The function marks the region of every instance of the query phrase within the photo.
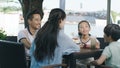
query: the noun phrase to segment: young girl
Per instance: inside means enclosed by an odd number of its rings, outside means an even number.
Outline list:
[[[78,27],[78,32],[80,40],[80,44],[81,42],[80,47],[83,48],[91,48],[92,46],[96,48],[100,48],[100,44],[98,40],[94,37],[89,34],[91,27],[90,29],[90,25],[88,21],[84,20],[83,20],[79,22]]]
[[[90,63],[99,65],[102,64],[105,60],[105,65],[110,66],[113,68],[120,68],[120,56],[119,58],[120,54],[120,42],[116,41],[119,39],[120,39],[120,26],[116,24],[108,24],[104,29],[104,38],[105,42],[109,42],[110,43],[109,46],[105,47],[105,48],[102,54],[99,59],[96,60]]]
[[[63,30],[63,29],[65,22],[66,15],[64,11],[58,8],[54,9],[52,9],[49,16],[48,20],[40,30],[38,31],[35,39],[30,50],[31,58],[31,67],[29,68],[42,68],[44,66],[54,64],[61,64],[62,62],[62,57],[64,54],[68,54],[67,55],[73,52],[80,51],[80,47],[73,42],[72,39],[71,39],[66,35],[65,34]]]
[[[96,49],[100,48],[100,44],[98,40],[94,37],[89,34],[90,28],[91,30],[89,22],[85,20],[83,20],[79,22],[78,27],[78,31],[80,42],[80,46],[81,48],[92,49]],[[93,56],[92,58],[88,58],[83,60],[79,60],[81,64],[85,64],[84,65],[94,60]],[[93,67],[92,67],[90,68],[95,68]]]

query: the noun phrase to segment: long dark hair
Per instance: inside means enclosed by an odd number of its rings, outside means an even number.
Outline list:
[[[117,41],[120,37],[120,26],[116,24],[110,24],[106,25],[106,27],[104,28],[104,32],[108,37],[111,36],[114,41]]]
[[[34,54],[36,60],[38,61],[42,61],[46,58],[49,59],[53,59],[54,55],[55,48],[58,46],[57,39],[57,35],[59,31],[60,28],[59,25],[61,22],[61,20],[64,20],[66,16],[65,12],[61,9],[57,8],[53,9],[52,9],[49,16],[48,20],[41,29],[37,32],[35,40],[34,40],[36,47]]]
[[[80,38],[82,35],[79,31],[80,25],[81,23],[86,22],[91,29],[89,22],[85,20],[83,20],[79,22],[78,25],[78,34]],[[90,33],[89,36],[91,35]]]

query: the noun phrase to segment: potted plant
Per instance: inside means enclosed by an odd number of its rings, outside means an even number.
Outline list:
[[[4,33],[6,32],[2,29],[0,29],[0,40],[5,40],[7,36],[8,35]]]

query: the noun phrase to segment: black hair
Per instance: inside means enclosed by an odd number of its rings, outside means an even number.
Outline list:
[[[48,59],[52,59],[54,57],[54,53],[55,49],[58,45],[57,40],[57,35],[60,29],[59,25],[61,22],[62,19],[63,21],[66,17],[66,14],[65,13],[62,9],[56,8],[54,9],[52,9],[49,15],[49,17],[47,21],[43,26],[41,29],[39,29],[36,35],[36,37],[34,41],[36,46],[36,48],[34,52],[35,59],[38,61],[43,61],[46,57]]]
[[[106,25],[106,27],[104,28],[104,32],[108,37],[111,36],[111,38],[115,41],[117,41],[120,37],[120,26],[116,24],[110,24]]]
[[[78,30],[79,31],[80,25],[81,23],[86,22],[91,29],[89,22],[87,20],[83,20],[79,22],[78,25]],[[83,35],[79,32],[78,31],[78,35],[81,37]],[[90,33],[89,36],[91,35]]]
[[[29,11],[26,16],[27,28],[29,33],[32,35],[32,33],[30,31],[28,23],[28,20],[32,20],[33,18],[34,13],[35,14],[39,14],[42,20],[43,16],[43,13],[36,9],[35,10]]]

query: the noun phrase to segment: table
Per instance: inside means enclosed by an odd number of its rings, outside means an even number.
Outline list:
[[[103,50],[104,49],[81,49],[80,52],[75,52],[69,55],[65,55],[63,56],[64,60],[64,63],[68,65],[69,67],[70,68],[76,68],[76,59],[85,59],[91,57],[98,58],[101,54]]]

